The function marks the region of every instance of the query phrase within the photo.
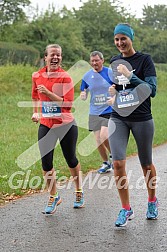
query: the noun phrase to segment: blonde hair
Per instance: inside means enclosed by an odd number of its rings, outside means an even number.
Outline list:
[[[49,44],[48,46],[47,44],[44,55],[47,56],[48,52],[48,49],[53,48],[59,48],[62,52],[62,49],[60,45],[58,44]]]

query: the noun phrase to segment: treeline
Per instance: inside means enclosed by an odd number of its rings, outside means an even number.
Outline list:
[[[47,44],[53,43],[57,43],[61,45],[63,49],[63,61],[66,65],[70,65],[81,59],[89,60],[89,55],[91,51],[96,50],[102,51],[108,63],[110,57],[118,53],[113,42],[113,31],[116,24],[122,22],[131,24],[134,29],[135,33],[134,48],[138,50],[149,53],[152,55],[154,62],[159,63],[167,63],[167,5],[143,6],[143,19],[138,19],[130,14],[126,9],[121,6],[121,2],[118,0],[108,1],[110,0],[90,0],[85,3],[78,9],[69,10],[65,7],[58,11],[52,6],[48,6],[48,10],[40,13],[37,9],[31,11],[31,19],[28,15],[24,7],[31,6],[29,0],[10,0],[12,1],[2,0],[0,3],[0,40],[6,42],[20,43],[32,46],[40,51],[40,56],[43,57],[44,50]]]

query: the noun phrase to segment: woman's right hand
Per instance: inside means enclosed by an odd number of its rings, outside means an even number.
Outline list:
[[[115,90],[116,85],[114,83],[111,87],[110,85],[108,92],[109,90],[110,97],[108,97],[107,103],[110,107],[111,106],[114,104],[115,100],[116,88]]]
[[[39,119],[39,114],[37,113],[33,113],[32,117],[31,118],[33,122],[38,123]]]
[[[115,90],[116,86],[114,83],[113,85],[109,87],[109,93],[112,98],[116,93],[116,88]]]

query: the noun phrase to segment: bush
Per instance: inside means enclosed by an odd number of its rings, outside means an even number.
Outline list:
[[[33,47],[25,45],[26,44],[21,44],[5,42],[0,42],[0,56],[1,54],[0,61],[0,65],[13,64],[20,64],[27,65],[25,64],[36,65],[34,66],[38,65],[40,58],[40,54],[38,50]]]

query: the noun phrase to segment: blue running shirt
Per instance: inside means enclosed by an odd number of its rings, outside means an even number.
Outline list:
[[[86,73],[83,77],[81,84],[80,90],[82,91],[86,90],[86,92],[90,92],[90,109],[89,114],[92,115],[100,115],[110,113],[112,112],[112,107],[107,104],[107,98],[110,96],[108,91],[109,87],[113,84],[112,70],[110,68],[106,67],[103,66],[103,68],[100,72],[96,72],[92,69]]]

